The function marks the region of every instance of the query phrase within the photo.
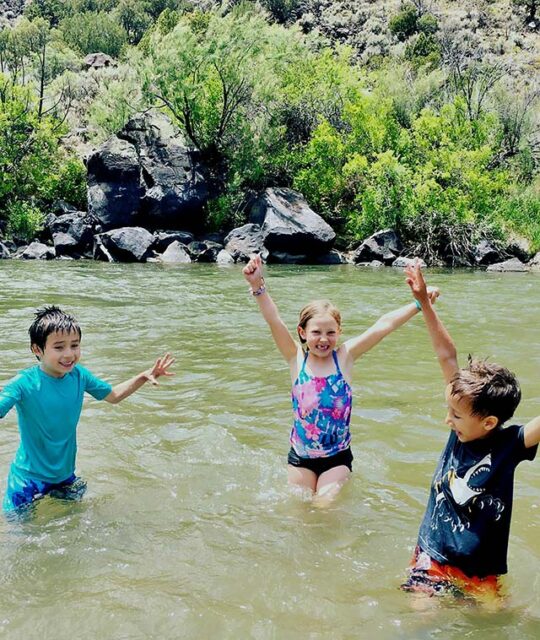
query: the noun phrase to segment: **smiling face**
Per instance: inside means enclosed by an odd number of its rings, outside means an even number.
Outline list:
[[[70,372],[80,359],[80,337],[77,331],[65,332],[60,332],[56,331],[51,333],[47,336],[44,350],[36,345],[32,345],[32,351],[37,356],[40,361],[40,366],[43,371],[51,376],[59,378]]]
[[[490,433],[498,424],[498,419],[494,416],[482,417],[471,413],[471,402],[466,398],[457,396],[451,394],[451,385],[448,385],[445,392],[448,411],[445,422],[451,429],[455,431],[460,442],[468,442],[487,437]]]
[[[315,315],[309,320],[304,328],[298,326],[298,332],[300,336],[306,343],[310,353],[315,356],[324,358],[329,356],[336,347],[341,331],[339,324],[332,315],[325,313]]]

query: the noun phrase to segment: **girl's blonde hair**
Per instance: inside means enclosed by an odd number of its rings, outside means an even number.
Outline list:
[[[335,320],[341,330],[341,314],[338,308],[329,301],[327,300],[313,300],[301,309],[299,316],[299,320],[297,328],[298,335],[301,343],[305,344],[306,340],[301,337],[299,329],[305,329],[309,320],[318,315],[328,314]]]

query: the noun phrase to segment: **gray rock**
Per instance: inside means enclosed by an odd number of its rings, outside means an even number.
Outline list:
[[[538,252],[528,264],[529,267],[531,271],[540,271],[540,252]]]
[[[55,217],[49,217],[46,223],[49,232],[53,240],[57,253],[64,255],[82,254],[90,248],[92,243],[92,227],[90,223],[90,218],[83,212],[74,211]]]
[[[282,252],[278,252],[276,251],[269,254],[268,258],[268,262],[286,264],[309,264],[311,260],[309,256],[305,254],[297,254]]]
[[[528,262],[532,257],[531,244],[528,239],[516,235],[512,235],[509,240],[506,246],[506,251],[509,255],[517,258],[523,262]]]
[[[203,217],[203,208],[209,198],[211,190],[206,175],[206,170],[200,162],[199,153],[189,149],[170,119],[162,113],[157,112],[136,116],[129,121],[118,136],[132,145],[136,149],[141,169],[141,182],[145,191],[141,207],[141,223],[148,228],[195,229],[202,229]]]
[[[234,259],[229,252],[224,249],[222,249],[218,254],[216,258],[216,263],[219,265],[227,265],[234,264]]]
[[[221,249],[223,249],[223,245],[221,244],[209,241],[193,241],[188,246],[188,250],[191,256],[198,262],[215,262],[218,254]]]
[[[162,253],[173,241],[177,241],[185,245],[188,245],[194,241],[194,237],[191,233],[183,231],[174,232],[172,231],[163,231],[161,232],[156,232],[154,235],[155,240],[152,248],[158,253]]]
[[[474,260],[477,265],[488,265],[500,262],[504,259],[504,255],[486,240],[482,240],[474,249]]]
[[[25,259],[50,260],[55,258],[56,256],[54,248],[48,246],[42,243],[34,241],[29,245],[19,254],[20,258]]]
[[[124,227],[99,234],[94,237],[94,257],[97,259],[104,259],[109,261],[130,262],[143,262],[150,254],[150,250],[154,240],[153,235],[145,229],[138,227]]]
[[[372,235],[359,245],[352,255],[352,259],[354,263],[365,262],[370,262],[373,260],[379,260],[385,264],[392,264],[403,250],[403,246],[397,234],[391,229],[387,229],[378,232]]]
[[[408,266],[412,266],[416,263],[416,258],[398,257],[392,264],[391,266],[397,268],[404,268]],[[419,263],[421,268],[425,268],[427,266],[424,260],[420,259]]]
[[[255,253],[260,253],[264,261],[267,257],[268,253],[264,248],[261,227],[257,224],[249,223],[240,227],[234,229],[225,237],[225,250],[232,256],[235,261],[245,262],[249,261],[251,255]]]
[[[338,250],[332,250],[325,254],[318,256],[316,260],[317,264],[328,265],[345,264],[347,261],[343,255]]]
[[[88,211],[102,224],[105,229],[115,228],[136,224],[142,199],[145,192],[140,177],[140,166],[135,148],[126,141],[115,138],[111,138],[88,158]]]
[[[166,263],[174,264],[183,263],[191,263],[192,261],[186,247],[180,242],[175,240],[170,244],[165,251],[159,258],[161,262]]]
[[[53,233],[53,241],[57,257],[58,256],[70,256],[77,252],[78,244],[77,240],[69,234],[61,232]]]
[[[529,266],[524,264],[517,258],[513,258],[508,260],[488,266],[486,271],[501,272],[529,272]]]
[[[336,235],[332,228],[317,214],[308,205],[302,194],[287,188],[269,188],[255,201],[250,210],[250,222],[260,225],[264,245],[270,253],[282,253],[314,255],[328,252],[334,243]]]
[[[116,66],[116,63],[113,58],[106,54],[101,52],[95,52],[87,55],[84,59],[84,64],[87,69],[94,68],[94,69],[113,66]]]
[[[367,267],[376,268],[385,267],[384,263],[378,260],[373,260],[369,262],[362,262],[356,263],[357,268],[358,267]]]
[[[88,211],[103,225],[104,230],[130,225],[140,225],[152,229],[187,229],[194,230],[202,228],[204,207],[211,192],[205,169],[200,161],[198,153],[188,148],[168,118],[161,113],[149,113],[132,118],[118,135],[110,139],[88,159]]]
[[[11,253],[8,248],[7,245],[2,242],[0,242],[0,259],[8,259],[11,257]]]

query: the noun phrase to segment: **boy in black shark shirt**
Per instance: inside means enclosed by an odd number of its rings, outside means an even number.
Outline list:
[[[448,412],[445,422],[451,429],[449,439],[437,465],[408,580],[402,587],[407,590],[426,592],[431,595],[448,592],[483,596],[498,593],[500,575],[507,572],[507,553],[513,494],[514,469],[521,461],[534,459],[540,439],[540,416],[523,426],[501,427],[513,414],[521,399],[519,384],[512,373],[499,365],[470,359],[467,368],[459,369],[454,343],[429,301],[423,276],[418,263],[406,268],[407,281],[415,298],[421,305],[424,317],[446,384],[446,397]]]

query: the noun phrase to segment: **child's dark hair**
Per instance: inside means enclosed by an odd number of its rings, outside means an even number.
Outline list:
[[[38,309],[35,313],[35,318],[29,329],[30,340],[31,346],[35,345],[42,350],[45,348],[47,337],[52,333],[56,332],[68,334],[72,332],[78,333],[80,339],[82,336],[81,328],[75,317],[63,311],[58,307],[53,305]]]
[[[507,369],[497,364],[475,359],[469,356],[468,367],[459,370],[450,381],[451,395],[468,400],[470,403],[472,415],[486,417],[491,415],[498,418],[498,425],[502,425],[506,421],[511,418],[521,399],[521,392],[519,384],[514,374]]]

